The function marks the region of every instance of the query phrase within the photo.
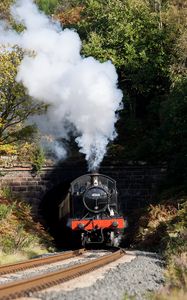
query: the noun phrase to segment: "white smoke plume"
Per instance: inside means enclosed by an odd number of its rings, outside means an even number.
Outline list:
[[[65,123],[73,124],[76,129],[77,135],[76,141],[79,145],[80,151],[86,155],[86,159],[90,170],[97,168],[101,162],[105,154],[108,142],[113,140],[116,134],[114,125],[117,119],[116,114],[120,107],[122,98],[122,93],[117,87],[117,75],[114,65],[109,61],[101,63],[92,57],[85,58],[80,56],[81,42],[79,35],[74,30],[62,29],[58,23],[53,21],[39,10],[32,0],[17,0],[15,4],[11,9],[11,13],[16,22],[20,22],[25,26],[25,30],[21,33],[17,33],[6,26],[6,23],[0,22],[0,43],[12,45],[16,44],[25,49],[34,51],[36,55],[33,57],[25,54],[18,71],[17,81],[22,83],[27,88],[29,95],[40,101],[44,102],[51,105],[46,118],[46,132],[50,127],[55,128],[59,135],[65,136]],[[65,153],[62,149],[61,153]]]

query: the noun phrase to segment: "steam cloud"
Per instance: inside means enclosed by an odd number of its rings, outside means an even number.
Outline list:
[[[101,63],[91,57],[85,58],[80,56],[81,42],[79,36],[74,30],[62,29],[58,23],[54,22],[41,12],[38,9],[32,0],[18,0],[11,9],[11,13],[16,22],[23,23],[26,29],[20,34],[9,28],[5,22],[0,22],[0,43],[6,45],[12,45],[16,44],[25,49],[32,50],[37,54],[33,57],[25,54],[18,71],[16,80],[23,83],[28,90],[29,95],[50,105],[45,121],[40,115],[39,125],[47,132],[52,134],[56,131],[56,137],[66,136],[68,132],[66,124],[72,124],[76,131],[77,136],[76,141],[80,148],[80,152],[85,153],[89,169],[92,170],[98,167],[102,160],[106,151],[107,144],[115,138],[116,134],[114,125],[117,119],[115,112],[119,110],[122,98],[122,93],[117,87],[117,75],[114,65],[109,61]],[[64,155],[64,150],[60,149],[61,155]],[[59,145],[53,145],[59,149]]]

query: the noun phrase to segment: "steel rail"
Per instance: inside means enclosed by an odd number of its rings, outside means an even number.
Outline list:
[[[30,260],[17,263],[0,266],[0,275],[8,274],[9,273],[13,273],[18,271],[36,267],[65,260],[82,254],[86,250],[83,248],[81,249],[80,249],[72,251],[68,251],[64,253],[45,257],[32,259]]]
[[[9,300],[18,298],[43,289],[69,280],[76,277],[94,270],[114,261],[122,257],[125,253],[122,249],[115,252],[93,260],[92,261],[76,265],[72,267],[58,271],[49,273],[42,275],[37,276],[29,279],[2,285],[0,287],[0,300]]]

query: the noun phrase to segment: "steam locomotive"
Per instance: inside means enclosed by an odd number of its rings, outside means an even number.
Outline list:
[[[98,243],[109,246],[118,246],[121,240],[122,234],[125,227],[125,221],[118,211],[118,202],[116,185],[116,181],[109,177],[101,174],[93,173],[95,174],[86,174],[76,179],[71,183],[69,191],[65,199],[61,203],[59,207],[59,217],[61,222],[68,232],[68,240],[71,237],[74,242],[83,246],[91,244]]]

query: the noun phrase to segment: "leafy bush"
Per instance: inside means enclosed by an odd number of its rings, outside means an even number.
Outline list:
[[[8,186],[4,186],[6,187],[2,187],[0,191],[0,196],[6,199],[11,199],[12,197],[12,192],[10,187]]]
[[[35,236],[33,233],[27,232],[25,227],[24,224],[18,224],[17,229],[17,234],[14,241],[14,246],[16,250],[21,250],[22,248],[29,247],[30,245],[35,243],[39,241],[39,239],[36,234]]]
[[[4,253],[9,254],[14,252],[15,250],[15,248],[14,237],[10,235],[4,235],[6,236],[1,236],[0,240],[1,242],[1,249]]]
[[[59,2],[59,0],[36,0],[36,2],[40,10],[44,11],[45,13],[49,15],[54,13],[55,10]]]
[[[36,147],[33,152],[31,159],[32,167],[32,172],[35,173],[39,172],[41,169],[45,161],[45,155],[43,149],[40,147]]]
[[[10,235],[12,234],[7,235],[3,235],[0,239],[1,243],[1,249],[4,253],[9,254],[14,253],[23,249],[34,245],[38,240],[38,238],[33,235],[26,232],[25,231],[24,229],[20,230],[18,225],[18,230],[16,235]]]
[[[151,205],[145,209],[139,212],[140,216],[135,216],[138,220],[136,228],[135,227],[134,244],[135,246],[140,247],[162,251],[168,257],[171,255],[178,253],[182,253],[183,250],[187,245],[185,242],[185,238],[187,229],[187,196],[178,196],[178,198],[174,197],[167,200],[163,199],[159,204]]]
[[[17,154],[17,150],[15,145],[7,144],[3,145],[0,145],[0,154],[3,155],[12,155]]]

